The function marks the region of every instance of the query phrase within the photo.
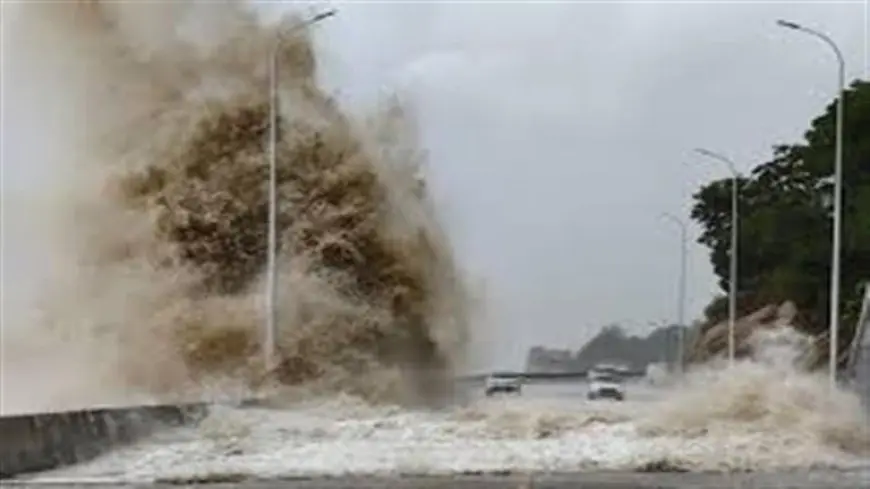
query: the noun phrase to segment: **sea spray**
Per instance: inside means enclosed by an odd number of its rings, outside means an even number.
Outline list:
[[[638,419],[638,433],[650,437],[677,437],[703,444],[705,439],[734,440],[744,439],[745,447],[735,443],[720,454],[724,460],[743,457],[742,451],[766,448],[773,452],[789,447],[804,449],[803,458],[827,451],[840,451],[859,457],[870,457],[870,427],[867,423],[866,412],[856,394],[840,388],[831,388],[827,375],[806,369],[804,361],[812,340],[788,325],[769,330],[757,330],[749,339],[753,346],[754,356],[739,360],[731,367],[722,362],[696,368],[676,387],[668,391],[668,395],[650,406],[645,414]],[[758,452],[754,458],[765,457],[779,460],[779,454]],[[754,464],[762,467],[771,462],[755,459]]]
[[[279,29],[292,30],[278,50],[281,103],[278,147],[279,317],[280,383],[327,391],[346,391],[371,399],[425,400],[443,395],[466,340],[470,305],[464,280],[419,174],[423,161],[407,110],[393,99],[366,118],[354,119],[318,88],[315,49],[299,18],[287,19],[284,25],[263,26],[245,2],[110,2],[81,0],[19,4],[9,46],[15,82],[5,95],[26,98],[22,106],[46,119],[28,127],[32,148],[4,165],[33,165],[64,176],[26,196],[39,202],[45,216],[29,230],[34,239],[49,239],[54,267],[43,274],[32,304],[40,304],[40,321],[6,326],[17,333],[5,339],[29,338],[28,356],[76,359],[59,367],[96,382],[84,400],[69,392],[47,394],[38,403],[82,404],[102,401],[93,396],[129,397],[136,393],[164,400],[226,385],[237,391],[240,383],[254,389],[264,384],[264,373],[260,362],[267,211],[268,56]],[[20,395],[36,399],[38,388]],[[12,366],[15,375],[28,375]]]

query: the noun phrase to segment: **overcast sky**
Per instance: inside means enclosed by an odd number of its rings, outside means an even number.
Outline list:
[[[843,49],[849,78],[868,76],[867,2],[792,3],[600,2],[404,4],[339,3],[340,14],[317,28],[324,80],[354,104],[363,104],[381,90],[402,89],[418,107],[427,146],[431,151],[431,174],[438,199],[465,263],[487,282],[489,299],[487,332],[478,338],[488,345],[486,358],[521,367],[527,347],[533,344],[579,347],[604,323],[623,322],[642,332],[648,322],[675,319],[679,245],[678,228],[658,218],[662,211],[687,216],[691,193],[702,183],[728,174],[724,167],[691,155],[692,147],[702,146],[728,154],[744,172],[769,157],[773,143],[799,141],[809,122],[836,93],[836,61],[828,47],[816,39],[775,26],[775,19],[786,18],[827,32]],[[690,313],[695,318],[717,290],[706,250],[693,243],[690,249],[689,293]],[[692,226],[693,241],[700,230]]]
[[[642,333],[649,321],[675,320],[679,241],[677,227],[659,219],[662,211],[687,216],[690,195],[701,183],[727,174],[724,167],[691,155],[691,148],[701,146],[726,153],[745,171],[769,157],[772,144],[798,141],[809,122],[835,94],[836,62],[828,47],[816,39],[775,26],[776,18],[785,18],[825,31],[839,43],[846,57],[848,79],[869,74],[867,2],[640,2],[462,3],[334,2],[341,12],[316,28],[323,80],[352,107],[364,107],[385,91],[401,90],[417,107],[430,160],[430,176],[436,197],[463,263],[486,283],[488,297],[486,331],[476,337],[482,345],[480,366],[521,367],[527,347],[536,344],[577,348],[606,323],[621,322]],[[690,315],[695,318],[717,290],[706,250],[693,243],[690,248],[689,293]],[[7,174],[4,185],[15,185],[13,176]],[[263,9],[288,8],[272,4]]]

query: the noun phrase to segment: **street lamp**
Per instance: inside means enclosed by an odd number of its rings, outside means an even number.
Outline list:
[[[270,52],[269,69],[269,102],[270,106],[269,123],[269,194],[267,252],[266,316],[265,335],[263,344],[266,370],[270,371],[275,367],[277,310],[277,175],[276,152],[278,133],[278,113],[280,105],[278,90],[278,55],[280,51],[283,36],[279,36]],[[328,10],[295,25],[286,34],[294,34],[312,25],[336,14],[337,10]]]
[[[838,62],[838,99],[836,117],[835,159],[834,165],[835,169],[834,205],[833,216],[830,299],[830,330],[829,371],[831,387],[836,386],[837,376],[838,342],[840,298],[840,267],[842,224],[843,120],[845,81],[845,62],[841,51],[837,45],[828,35],[796,23],[778,19],[777,25],[814,36],[827,44],[833,51]]]
[[[680,374],[684,369],[684,341],[686,302],[686,297],[687,277],[686,279],[688,246],[687,237],[687,225],[683,220],[670,213],[663,213],[661,217],[674,223],[679,227],[680,233],[680,269],[678,289],[678,307],[677,312],[678,338],[677,363]]]
[[[735,355],[736,294],[737,296],[738,228],[739,219],[738,208],[738,193],[739,175],[733,162],[725,156],[703,148],[697,148],[694,152],[707,157],[725,163],[728,167],[732,175],[731,218],[730,268],[729,279],[730,284],[729,299],[728,351],[729,366],[733,366]]]

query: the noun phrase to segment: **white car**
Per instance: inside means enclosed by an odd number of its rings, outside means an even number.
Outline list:
[[[488,397],[498,393],[521,394],[522,388],[522,383],[520,378],[514,375],[500,374],[493,374],[488,376],[485,382],[485,393]]]
[[[600,372],[590,371],[589,376],[590,385],[587,395],[588,400],[609,399],[620,401],[625,400],[625,389],[621,377],[609,372]]]

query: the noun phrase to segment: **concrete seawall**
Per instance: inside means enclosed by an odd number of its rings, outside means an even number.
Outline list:
[[[87,461],[119,445],[132,442],[161,428],[196,423],[208,413],[207,405],[200,403],[181,405],[163,405],[81,410],[77,411],[6,416],[0,416],[0,479],[12,478],[26,473],[46,470]]]

